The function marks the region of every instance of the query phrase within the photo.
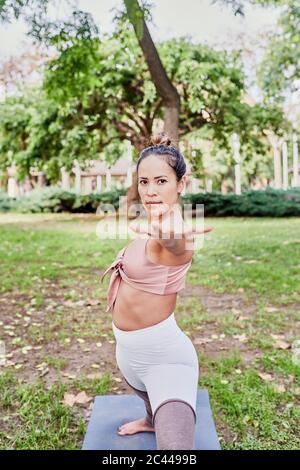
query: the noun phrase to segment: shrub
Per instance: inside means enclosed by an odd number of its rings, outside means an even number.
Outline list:
[[[203,204],[204,208],[205,216],[268,216],[272,217],[295,216],[300,216],[300,187],[283,190],[277,190],[268,186],[265,190],[249,190],[239,195],[233,193],[223,194],[219,192],[188,194],[182,196],[182,204],[191,203],[194,210],[197,204]],[[4,193],[0,193],[0,211],[5,212],[9,211],[20,212],[58,212],[95,213],[100,203],[113,205],[116,211],[118,210],[120,197],[126,195],[126,188],[114,189],[100,193],[91,193],[87,195],[79,195],[72,191],[67,191],[55,186],[48,186],[50,187],[39,188],[32,191],[26,195],[18,198],[10,198]]]
[[[42,188],[37,188],[26,194],[17,198],[10,198],[4,193],[0,195],[0,211],[11,211],[25,213],[52,212],[77,212],[94,213],[101,202],[112,204],[118,210],[119,197],[127,193],[125,189],[115,189],[101,193],[93,193],[86,195],[78,195],[73,191],[66,191],[56,186],[49,186]]]
[[[279,190],[269,187],[263,190],[248,190],[239,195],[233,193],[223,194],[219,192],[187,194],[182,197],[183,204],[188,203],[192,204],[192,208],[195,209],[197,204],[204,204],[204,208],[205,216],[268,216],[272,217],[295,216],[300,216],[300,187],[283,190]]]

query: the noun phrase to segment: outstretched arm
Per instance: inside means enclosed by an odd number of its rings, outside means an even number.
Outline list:
[[[147,234],[158,241],[162,247],[177,256],[184,254],[187,250],[193,250],[195,236],[213,230],[213,227],[208,227],[203,229],[197,228],[190,229],[184,222],[179,206],[175,204],[168,212],[152,218],[148,223],[137,224],[133,223],[128,226],[137,233],[142,234]]]

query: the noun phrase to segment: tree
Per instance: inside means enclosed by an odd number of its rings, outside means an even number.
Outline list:
[[[144,11],[139,5],[138,0],[124,0],[126,7],[128,17],[133,26],[140,46],[143,52],[144,57],[149,69],[151,77],[157,92],[157,94],[161,99],[164,106],[164,131],[171,137],[173,145],[177,146],[179,141],[178,137],[178,133],[180,106],[180,97],[176,88],[168,76],[149,32],[144,16]]]
[[[71,170],[75,159],[83,165],[87,159],[103,157],[111,164],[120,157],[121,143],[129,139],[138,151],[142,149],[151,136],[154,119],[164,119],[164,107],[153,83],[146,63],[134,33],[128,29],[128,24],[122,22],[114,33],[104,41],[73,38],[71,47],[69,37],[57,42],[58,53],[56,58],[48,62],[42,90],[37,90],[33,98],[24,98],[26,138],[26,152],[22,151],[17,156],[18,166],[25,171],[30,160],[32,165],[51,174],[53,180],[60,177],[59,170],[61,165]],[[231,153],[230,134],[237,129],[240,134],[242,146],[249,155],[253,152],[263,153],[265,148],[261,135],[267,128],[278,129],[282,126],[282,112],[275,105],[266,109],[258,105],[251,106],[244,102],[244,76],[239,64],[238,56],[215,51],[203,44],[191,44],[186,38],[158,43],[158,50],[165,68],[176,88],[182,102],[178,132],[181,139],[199,136],[206,137]],[[2,158],[2,167],[9,160],[6,147],[1,147],[1,141],[8,144],[13,123],[9,117],[13,119],[14,113],[6,111],[15,105],[15,101],[7,101],[0,109],[3,118],[0,127],[0,149],[7,156]],[[14,134],[13,139],[18,142]]]
[[[115,126],[116,133],[110,128],[108,143],[113,141],[117,135],[129,138],[138,150],[141,139],[148,136],[155,114],[160,117],[164,106],[164,118],[165,128],[175,139],[178,134],[182,136],[192,131],[194,126],[211,126],[214,130],[214,138],[228,146],[228,131],[240,131],[243,142],[251,141],[259,147],[260,141],[256,134],[265,126],[273,125],[277,128],[281,120],[278,108],[263,111],[257,106],[250,112],[249,106],[242,102],[242,78],[236,70],[233,74],[220,64],[208,64],[206,59],[202,65],[203,76],[207,78],[199,83],[198,74],[202,72],[200,62],[207,53],[193,51],[192,56],[184,59],[191,62],[197,79],[192,81],[190,88],[183,80],[189,81],[191,77],[176,76],[180,83],[174,84],[175,75],[167,70],[167,56],[164,62],[160,57],[160,51],[156,50],[147,28],[144,15],[147,8],[141,8],[136,0],[124,0],[128,17],[132,24],[152,80],[152,85],[148,84],[148,90],[141,91],[130,104],[134,111],[125,109],[123,104],[121,119],[118,120],[114,113],[119,110],[117,106],[109,108],[113,111],[103,118],[107,102],[103,100],[90,74],[84,75],[84,70],[79,70],[76,77],[79,82],[89,81],[92,88],[82,101],[80,95],[77,105],[69,103],[64,117],[68,116],[70,126],[75,126],[67,133],[80,141],[89,133],[98,129],[100,136],[108,118]],[[77,58],[81,47],[89,48],[89,43],[95,43],[92,39],[97,38],[97,28],[89,14],[79,11],[73,11],[71,20],[55,24],[48,22],[46,12],[49,1],[45,0],[38,2],[38,8],[34,9],[37,0],[2,0],[1,17],[7,20],[10,15],[24,15],[31,27],[30,34],[34,37],[64,48],[61,52],[60,63],[54,64],[52,77],[53,83],[59,83],[59,68],[65,56],[67,62],[77,50]],[[125,92],[128,85],[131,90],[140,88],[132,85],[137,79],[129,70],[124,82],[124,75],[112,72],[114,86],[120,84]],[[132,104],[139,105],[142,95],[146,91],[145,97],[154,109],[153,115],[137,113]],[[135,179],[132,188],[131,200],[137,197],[137,187]],[[136,132],[132,132],[132,122],[139,131],[141,138],[136,140]],[[91,113],[98,106],[100,111],[90,119]],[[65,87],[56,87],[56,92],[60,90],[68,95]],[[78,66],[87,69],[84,57],[82,63]],[[82,124],[85,118],[91,123],[87,126]],[[102,117],[101,126],[94,116]],[[180,110],[180,101],[184,98],[183,110]],[[146,71],[139,59],[140,70]],[[230,1],[226,3],[234,5],[241,2]],[[94,55],[87,53],[87,61]],[[71,116],[74,108],[77,116]],[[101,136],[99,145],[105,141]],[[129,92],[127,98],[134,99]],[[214,81],[218,81],[218,86],[213,85]],[[250,132],[250,124],[255,126]],[[191,104],[187,106],[187,97]],[[128,57],[130,49],[126,49]],[[204,88],[207,82],[208,89]],[[156,99],[153,105],[152,98]],[[179,124],[179,115],[182,120]],[[92,50],[97,50],[91,45]],[[80,154],[80,144],[78,150]]]

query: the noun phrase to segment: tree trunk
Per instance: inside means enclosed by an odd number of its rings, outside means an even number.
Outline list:
[[[144,19],[144,14],[137,0],[124,0],[129,19],[133,26],[138,40],[149,69],[150,74],[158,95],[162,100],[164,108],[164,131],[169,135],[172,140],[172,145],[178,148],[179,140],[179,134],[178,130],[179,126],[180,97],[176,89],[170,80],[163,66]],[[128,210],[133,203],[140,202],[137,185],[137,173],[133,174],[133,182],[127,193],[127,198]]]

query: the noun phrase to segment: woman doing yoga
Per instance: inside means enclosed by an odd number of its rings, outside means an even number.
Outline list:
[[[174,316],[177,292],[185,287],[185,277],[192,262],[195,235],[213,230],[211,228],[189,230],[183,220],[178,200],[186,179],[186,166],[183,156],[177,148],[170,146],[171,140],[163,133],[153,138],[152,145],[142,151],[137,162],[138,191],[147,215],[147,221],[145,225],[131,223],[130,227],[138,236],[119,252],[115,261],[103,272],[102,279],[110,271],[111,275],[108,291],[108,307],[106,311],[112,310],[112,327],[116,342],[116,362],[126,382],[145,403],[146,417],[121,425],[117,431],[119,435],[129,435],[139,432],[155,432],[157,445],[157,449],[194,449],[195,443],[196,403],[199,373],[199,366],[197,353],[190,339],[179,327]]]

